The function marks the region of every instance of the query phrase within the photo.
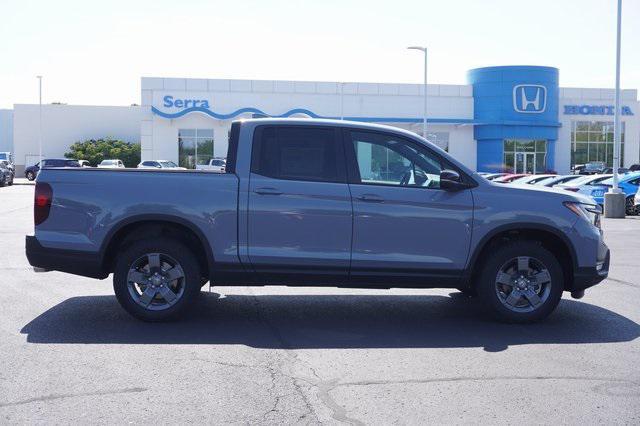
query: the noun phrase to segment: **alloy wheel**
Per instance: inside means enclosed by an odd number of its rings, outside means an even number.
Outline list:
[[[176,304],[184,295],[185,287],[185,274],[181,265],[174,259],[166,254],[158,253],[147,253],[134,261],[130,266],[127,277],[127,285],[130,296],[139,305],[146,309],[157,311],[167,309]]]
[[[497,295],[501,303],[508,309],[514,312],[530,312],[534,311],[544,304],[549,297],[551,290],[551,276],[548,269],[542,262],[535,258],[526,256],[519,256],[508,261],[500,268],[495,280],[495,287]]]

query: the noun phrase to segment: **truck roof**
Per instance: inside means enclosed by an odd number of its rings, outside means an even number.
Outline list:
[[[337,127],[342,127],[364,129],[390,131],[396,133],[402,133],[414,138],[416,137],[420,138],[421,136],[413,132],[393,126],[380,124],[348,120],[328,119],[306,118],[280,118],[267,117],[263,118],[257,118],[236,120],[240,122],[250,124],[258,124],[262,125],[267,124],[274,124],[281,125],[285,124],[296,125],[323,125]]]

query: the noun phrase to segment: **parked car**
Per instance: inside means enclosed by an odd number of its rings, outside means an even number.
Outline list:
[[[188,308],[208,280],[216,285],[300,285],[383,288],[400,287],[447,287],[478,295],[481,305],[502,321],[527,322],[543,319],[555,309],[564,290],[582,298],[585,289],[605,279],[609,270],[609,252],[599,228],[601,209],[589,198],[572,193],[533,186],[497,185],[486,181],[438,147],[411,132],[392,127],[337,120],[297,119],[250,119],[232,123],[225,174],[202,172],[171,174],[149,169],[142,180],[137,174],[114,170],[99,172],[94,169],[61,170],[43,169],[35,187],[35,235],[26,237],[26,253],[29,263],[40,270],[55,270],[102,279],[113,273],[114,293],[124,309],[139,319],[154,321],[177,317]],[[381,181],[392,161],[406,168],[404,174]]]
[[[562,189],[567,190],[573,192],[578,192],[584,187],[589,187],[594,184],[596,184],[611,177],[611,175],[581,175],[579,179],[572,180],[566,183],[560,184],[555,185],[554,188]]]
[[[584,178],[580,175],[558,175],[556,176],[551,176],[537,182],[534,184],[537,185],[551,187],[562,184],[566,184],[572,181]]]
[[[225,171],[226,163],[226,159],[222,158],[215,158],[210,160],[207,164],[203,165],[196,165],[196,169],[201,170],[206,170],[218,172],[223,172]]]
[[[640,185],[640,172],[633,172],[619,177],[619,187],[626,196],[625,211],[626,215],[636,215],[635,200],[635,196]],[[588,194],[600,205],[604,205],[604,195],[613,184],[613,178],[609,178],[593,185]]]
[[[635,213],[636,215],[640,215],[640,185],[634,197],[634,203]]]
[[[529,176],[529,174],[506,174],[503,176],[499,177],[495,179],[493,179],[494,182],[499,183],[509,183],[517,179],[522,177]]]
[[[640,164],[634,164],[629,167],[629,171],[640,171]]]
[[[487,173],[481,176],[485,177],[484,178],[491,181],[496,179],[507,175],[509,173]]]
[[[7,185],[9,186],[13,185],[14,177],[15,175],[14,171],[10,166],[9,161],[5,160],[0,160],[0,187]]]
[[[586,164],[584,168],[580,170],[579,174],[584,175],[602,174],[606,166],[604,162],[596,161],[592,162],[590,162]]]
[[[87,160],[78,160],[78,164],[79,163],[81,167],[92,167],[89,161]]]
[[[574,165],[571,171],[572,171],[572,173],[577,175],[581,174],[581,172],[586,166],[583,164],[578,164]]]
[[[528,175],[517,178],[511,181],[512,184],[535,184],[538,182],[551,177],[555,177],[557,175],[551,174],[538,174],[536,175]]]
[[[183,167],[180,167],[172,161],[164,160],[147,160],[142,162],[138,164],[137,168],[142,169],[168,169],[187,170]]]
[[[629,172],[630,170],[627,168],[621,167],[619,168],[618,169],[618,174],[625,174]],[[608,167],[604,169],[603,169],[602,173],[605,174],[611,174],[613,173],[613,169],[612,167]]]
[[[124,164],[121,160],[115,159],[106,159],[101,161],[102,162],[97,165],[98,168],[125,168]]]
[[[14,173],[15,175],[15,164],[13,155],[11,152],[5,151],[7,152],[0,152],[0,161],[7,161],[8,165],[8,166]]]
[[[61,158],[50,158],[42,160],[43,168],[51,168],[72,167],[77,168],[81,167],[78,160]],[[27,167],[25,170],[25,176],[29,181],[33,181],[37,176],[40,169],[40,161],[34,165]]]

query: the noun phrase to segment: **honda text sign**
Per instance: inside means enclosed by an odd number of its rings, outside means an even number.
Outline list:
[[[542,113],[546,110],[547,92],[546,87],[541,85],[528,84],[514,85],[513,92],[513,107],[516,112],[525,113]]]

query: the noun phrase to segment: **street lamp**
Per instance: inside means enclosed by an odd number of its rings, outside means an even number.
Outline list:
[[[407,49],[414,50],[418,50],[424,52],[424,96],[423,117],[423,136],[426,140],[427,134],[427,47],[412,46]]]
[[[39,154],[39,158],[40,168],[42,168],[42,163],[41,165],[42,159],[42,76],[40,75],[36,77],[39,81],[39,129],[38,134]]]
[[[614,145],[613,168],[613,178],[612,186],[609,191],[605,194],[604,201],[604,213],[605,217],[616,218],[625,218],[625,196],[620,189],[618,184],[619,182],[618,170],[620,166],[620,93],[621,31],[621,18],[622,0],[618,0],[617,5],[617,33],[616,56],[615,98],[614,127]]]

